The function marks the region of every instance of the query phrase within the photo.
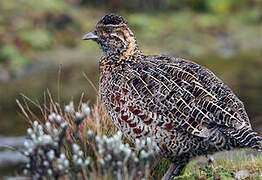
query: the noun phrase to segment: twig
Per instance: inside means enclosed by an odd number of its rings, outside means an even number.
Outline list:
[[[83,74],[85,78],[90,84],[96,92],[97,94],[98,92],[98,91],[94,84],[87,76],[83,71]]]
[[[57,86],[58,90],[57,88],[58,92],[58,101],[60,104],[61,92],[61,76],[62,68],[62,64],[59,65],[58,75]]]

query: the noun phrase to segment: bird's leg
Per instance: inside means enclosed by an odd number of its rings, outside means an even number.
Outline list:
[[[172,163],[169,168],[168,170],[162,178],[162,180],[172,180],[175,176],[179,176],[185,167],[186,165],[186,163],[182,162],[180,164],[178,163]]]
[[[208,160],[208,165],[212,167],[213,169],[214,167],[214,156],[210,155],[211,156],[206,155],[206,157]]]

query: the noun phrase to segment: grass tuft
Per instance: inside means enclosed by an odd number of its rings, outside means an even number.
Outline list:
[[[22,101],[17,100],[17,103],[28,122],[31,127],[27,129],[28,139],[25,143],[26,150],[22,153],[29,159],[24,170],[24,174],[32,178],[57,179],[61,178],[68,179],[75,179],[77,178],[86,179],[160,179],[167,170],[169,166],[169,162],[163,158],[158,158],[158,150],[149,138],[135,143],[131,143],[117,130],[112,122],[105,112],[98,100],[92,107],[88,107],[88,102],[84,102],[84,93],[77,104],[72,101],[67,105],[56,102],[49,91],[44,96],[45,103],[42,105],[33,101],[24,95]],[[175,179],[188,180],[234,179],[238,171],[247,169],[249,173],[247,179],[260,179],[262,171],[262,155],[255,155],[245,150],[240,151],[221,153],[215,156],[215,161],[213,166],[209,166],[206,159],[200,157],[188,164],[183,174]],[[33,105],[39,108],[37,110],[31,110]]]

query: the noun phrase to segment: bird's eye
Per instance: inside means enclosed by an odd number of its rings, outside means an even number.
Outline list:
[[[111,33],[113,31],[111,29],[107,28],[103,30],[107,33]]]

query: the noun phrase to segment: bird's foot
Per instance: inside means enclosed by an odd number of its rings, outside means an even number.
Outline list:
[[[208,165],[212,167],[213,169],[214,167],[214,156],[210,155],[209,157],[207,154],[206,158],[208,159]]]
[[[179,164],[172,163],[169,168],[168,170],[162,178],[161,180],[173,180],[174,177],[179,176],[185,167],[186,164],[183,163]]]

